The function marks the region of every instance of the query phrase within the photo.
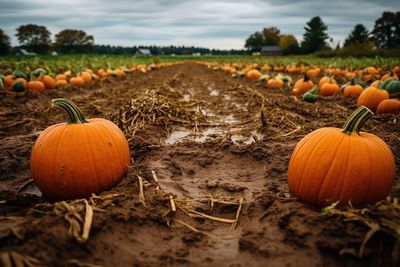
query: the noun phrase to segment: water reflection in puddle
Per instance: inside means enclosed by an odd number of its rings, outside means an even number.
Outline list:
[[[225,136],[227,132],[221,129],[217,128],[208,128],[195,134],[192,130],[183,128],[172,132],[164,142],[169,145],[185,141],[192,141],[200,143],[204,143],[209,139],[220,138]],[[258,140],[262,140],[265,135],[254,130],[247,135],[235,134],[231,134],[231,139],[234,143],[239,144],[239,143],[246,144],[250,144],[255,142],[253,136],[255,136]]]
[[[219,91],[215,90],[212,90],[209,95],[212,96],[219,96]]]

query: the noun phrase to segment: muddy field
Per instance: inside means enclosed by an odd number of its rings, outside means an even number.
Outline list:
[[[289,195],[287,185],[287,168],[290,156],[297,142],[309,132],[324,126],[341,127],[347,118],[355,109],[355,101],[342,96],[320,99],[315,103],[306,103],[292,96],[289,86],[282,90],[267,89],[262,83],[244,78],[231,78],[229,74],[195,63],[186,63],[153,70],[147,74],[135,73],[122,80],[112,79],[96,83],[86,87],[52,91],[32,97],[0,97],[0,252],[16,252],[24,256],[23,260],[47,266],[398,266],[399,248],[394,239],[383,233],[378,233],[366,243],[362,257],[357,257],[362,241],[370,228],[359,222],[347,221],[336,216],[322,216],[320,210],[298,201]],[[66,116],[59,110],[51,107],[51,98],[67,97],[77,104],[88,118],[103,117],[112,120],[124,130],[129,141],[132,163],[126,176],[116,187],[89,201],[95,208],[89,240],[80,243],[71,236],[67,207],[80,207],[79,214],[85,216],[83,201],[68,202],[64,205],[47,203],[30,178],[29,159],[32,146],[40,132],[52,124],[64,121]],[[178,101],[190,114],[193,124],[181,120],[155,117],[136,128],[126,126],[120,118],[133,105],[131,99],[161,99]],[[397,115],[376,115],[365,124],[364,130],[377,135],[387,142],[395,155],[396,165],[400,167],[400,127]],[[391,197],[400,197],[400,174],[397,170]],[[36,257],[37,262],[26,257]]]

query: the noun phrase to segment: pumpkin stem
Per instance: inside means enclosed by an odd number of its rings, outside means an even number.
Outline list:
[[[359,133],[362,127],[367,120],[374,115],[374,114],[371,110],[364,106],[361,106],[355,111],[353,113],[348,119],[342,129],[342,132],[349,135],[355,133],[359,135]]]
[[[63,109],[67,115],[68,124],[69,123],[86,123],[88,122],[83,115],[78,107],[71,101],[67,99],[63,98],[52,99],[52,106],[57,106]]]

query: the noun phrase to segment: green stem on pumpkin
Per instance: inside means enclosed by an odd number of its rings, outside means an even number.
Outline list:
[[[52,99],[52,106],[57,106],[63,109],[67,115],[68,123],[72,123],[79,124],[86,123],[88,122],[83,115],[78,107],[71,101],[67,99],[62,98]]]
[[[353,113],[348,119],[342,129],[342,132],[346,134],[351,135],[354,133],[359,134],[360,131],[362,127],[367,120],[375,114],[365,106],[361,106],[355,111]]]

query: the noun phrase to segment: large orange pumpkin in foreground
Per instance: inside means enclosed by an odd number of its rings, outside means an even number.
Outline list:
[[[130,157],[128,143],[122,131],[112,122],[101,118],[85,119],[77,106],[67,99],[55,99],[51,102],[65,111],[68,117],[68,122],[53,125],[45,129],[38,138],[33,147],[30,162],[31,174],[36,184],[45,197],[55,201],[88,197],[93,193],[97,194],[112,187],[119,182],[127,171]]]
[[[355,205],[361,205],[378,201],[383,199],[390,193],[395,173],[395,164],[392,152],[385,142],[375,135],[364,132],[360,132],[360,128],[373,113],[367,108],[362,106],[353,113],[342,129],[336,128],[321,128],[312,132],[303,138],[297,145],[291,157],[288,170],[288,181],[289,189],[292,195],[304,201],[321,207],[339,201],[342,206],[350,202]]]

